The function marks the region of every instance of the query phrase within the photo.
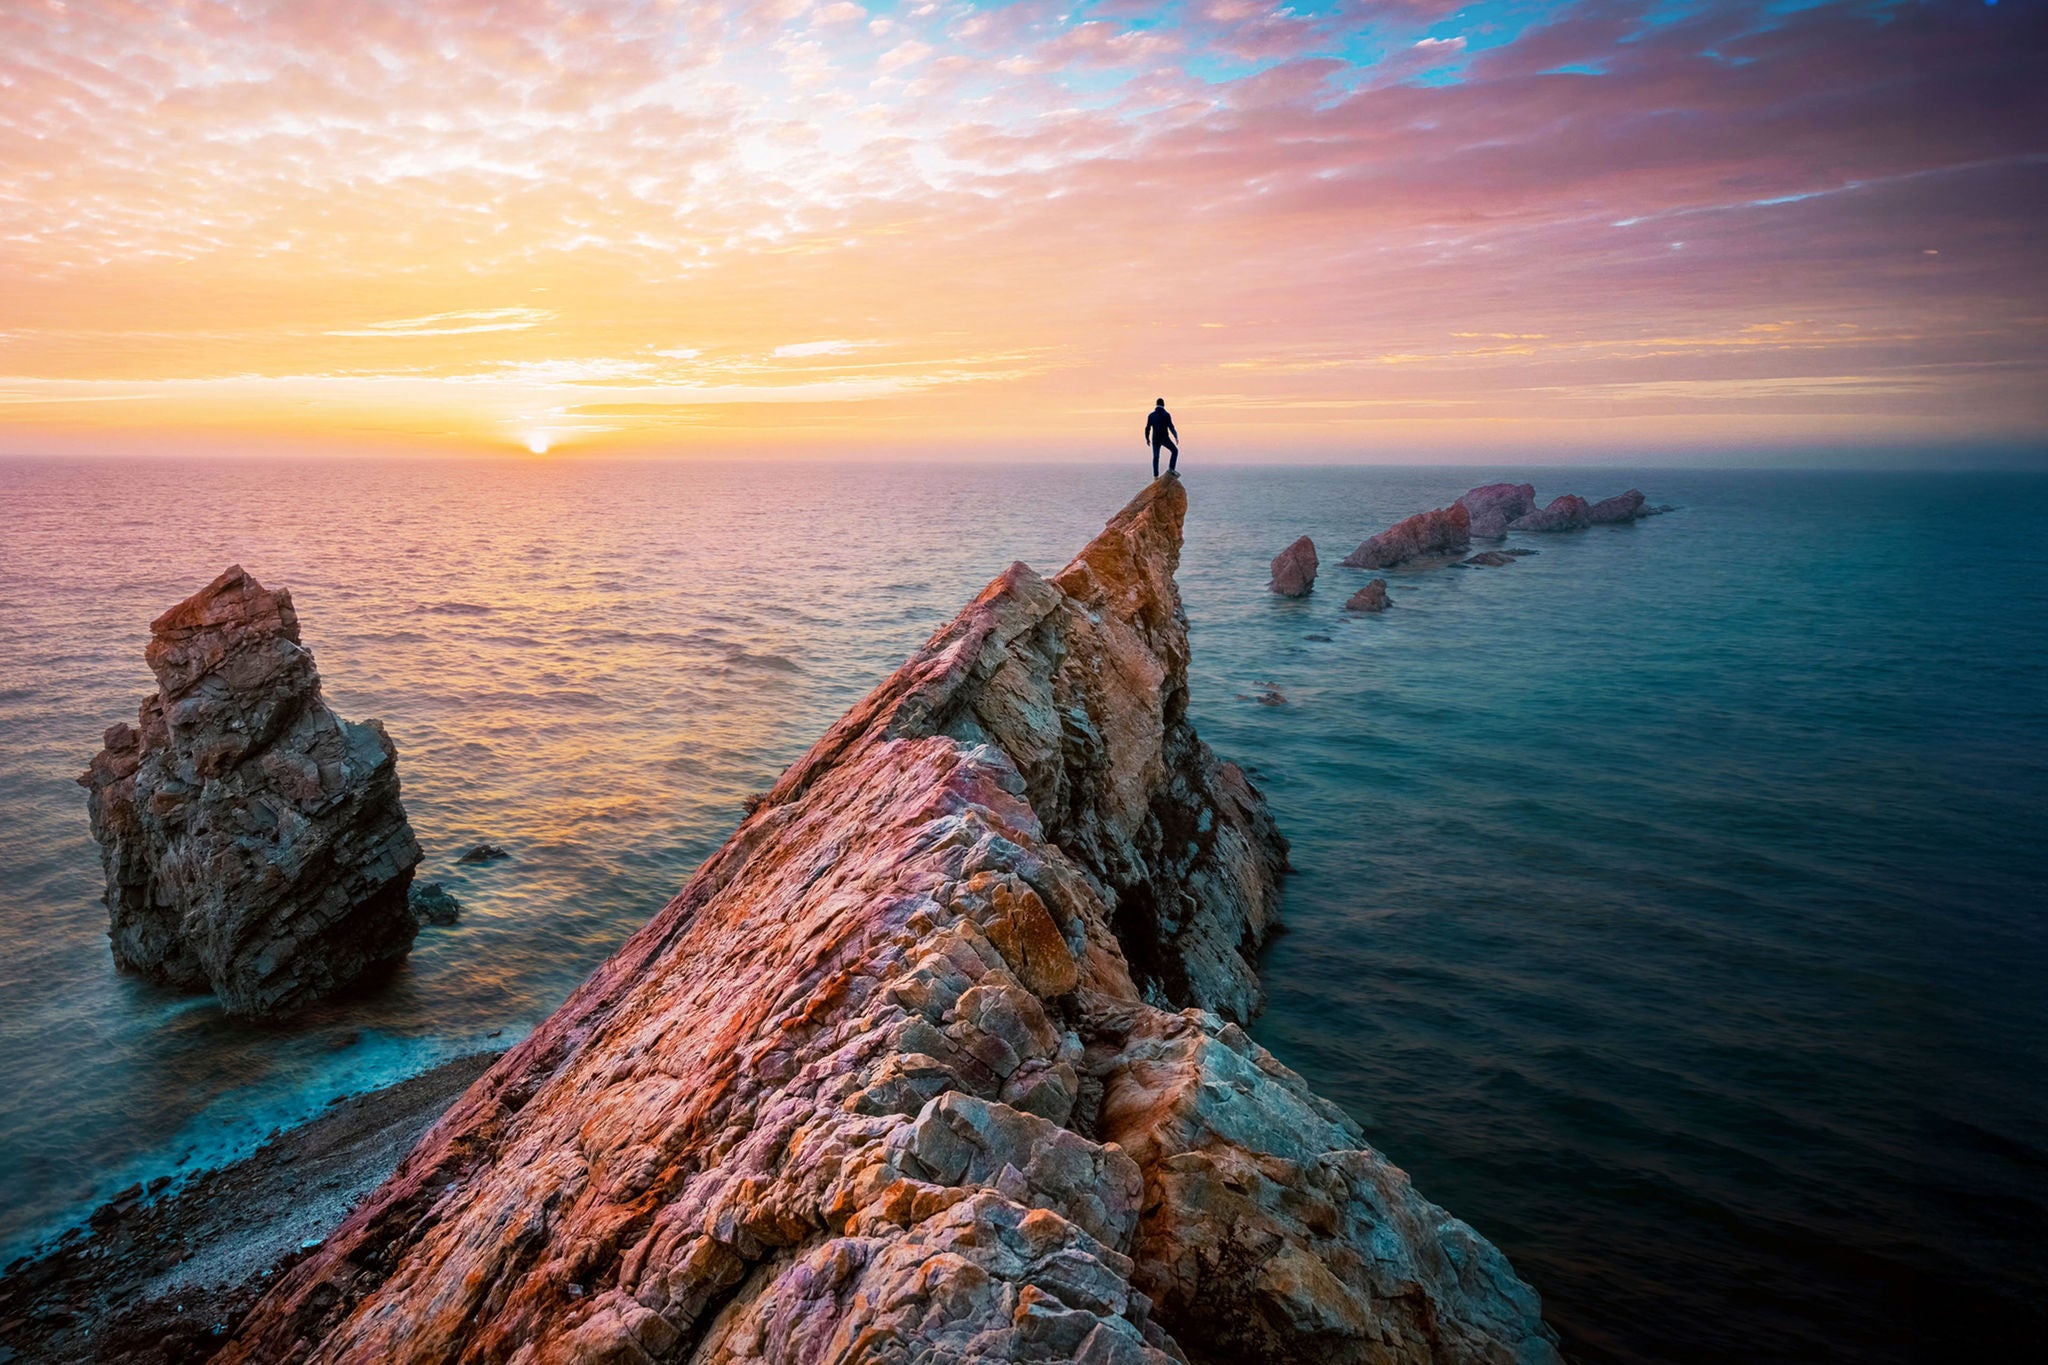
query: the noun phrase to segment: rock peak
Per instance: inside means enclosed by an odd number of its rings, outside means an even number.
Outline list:
[[[1179,476],[1168,474],[1154,480],[1107,523],[1105,529],[1051,580],[1069,595],[1112,610],[1125,605],[1179,602],[1175,583],[1189,498]]]

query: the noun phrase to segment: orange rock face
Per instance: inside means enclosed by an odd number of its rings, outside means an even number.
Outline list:
[[[449,1111],[386,1184],[252,1313],[220,1359],[235,1361],[1073,1361],[1077,1362],[1555,1360],[1535,1299],[1490,1245],[1417,1195],[1346,1119],[1237,1029],[1259,1000],[1250,956],[1272,924],[1286,850],[1254,786],[1200,743],[1186,717],[1186,630],[1173,582],[1186,496],[1170,477],[1154,482],[1071,564],[1048,580],[1017,564],[817,742],[670,904]]]

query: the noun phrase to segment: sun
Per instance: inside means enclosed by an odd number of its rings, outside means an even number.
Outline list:
[[[527,439],[527,447],[530,452],[536,455],[546,454],[550,448],[550,438],[544,433],[532,433]]]

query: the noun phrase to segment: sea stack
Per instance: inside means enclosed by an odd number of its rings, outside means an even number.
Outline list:
[[[1591,505],[1587,510],[1586,519],[1589,525],[1616,524],[1630,522],[1650,514],[1645,512],[1645,495],[1638,490],[1631,489],[1623,493]]]
[[[378,721],[344,722],[324,704],[312,655],[302,644],[289,591],[265,589],[237,565],[154,621],[145,657],[158,686],[142,703],[137,725],[113,725],[84,777],[92,830],[104,864],[113,954],[118,966],[175,986],[212,990],[229,1013],[254,1019],[289,1012],[353,980],[371,965],[405,955],[418,928],[406,897],[420,850],[400,804],[394,745]]]
[[[1534,485],[1500,483],[1475,488],[1456,499],[1456,505],[1465,508],[1469,515],[1469,529],[1471,537],[1495,539],[1504,537],[1509,523],[1536,509]]]
[[[1188,718],[1188,633],[1174,581],[1187,498],[1179,479],[1156,479],[1070,565],[1048,577],[1014,564],[799,759],[671,903],[445,1114],[388,1181],[270,1291],[224,1347],[220,1362],[433,1360],[779,1362],[1071,1360],[1113,1365],[1230,1360],[1376,1362],[1557,1360],[1534,1294],[1472,1228],[1424,1200],[1358,1129],[1239,1028],[1260,999],[1251,956],[1273,925],[1287,849],[1255,785],[1201,742]]]
[[[1510,523],[1506,529],[1523,532],[1551,532],[1584,529],[1588,524],[1589,506],[1585,499],[1576,495],[1566,494],[1553,499],[1546,507],[1528,512]]]
[[[1461,556],[1469,546],[1471,527],[1470,515],[1464,506],[1455,504],[1450,507],[1417,514],[1368,539],[1341,562],[1345,566],[1366,569],[1392,568],[1410,561]]]
[[[1272,559],[1270,567],[1270,591],[1286,597],[1295,598],[1306,596],[1312,591],[1318,567],[1318,559],[1312,539],[1303,535]]]
[[[1345,603],[1345,610],[1356,612],[1380,612],[1386,610],[1389,604],[1387,580],[1375,577],[1354,593]]]

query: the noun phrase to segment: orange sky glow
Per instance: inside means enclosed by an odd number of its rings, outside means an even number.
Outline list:
[[[327,451],[1091,457],[1136,452],[1143,409],[1167,396],[1194,459],[1530,459],[2048,442],[2048,103],[2041,5],[1253,3],[926,3],[297,0],[11,1],[0,8],[0,454]]]

